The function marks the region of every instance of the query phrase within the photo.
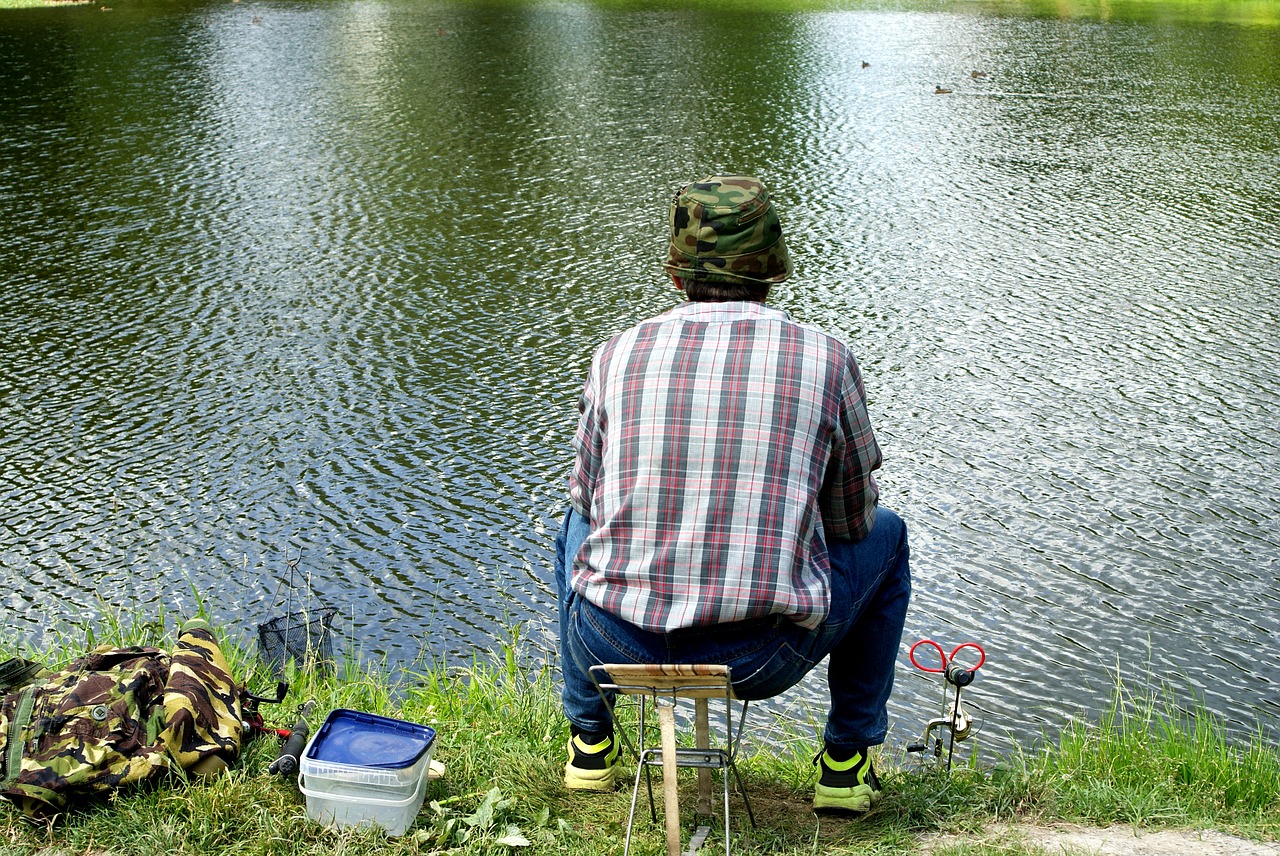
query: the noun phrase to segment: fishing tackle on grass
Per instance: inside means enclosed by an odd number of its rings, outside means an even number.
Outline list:
[[[297,718],[286,738],[276,759],[268,766],[269,774],[288,776],[296,775],[300,768],[299,760],[306,746],[311,731],[308,719],[312,714],[316,705],[315,700],[309,700],[299,708]]]

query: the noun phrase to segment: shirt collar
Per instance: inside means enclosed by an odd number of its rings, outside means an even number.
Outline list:
[[[790,320],[789,314],[783,310],[771,307],[756,301],[724,301],[718,302],[686,300],[664,314],[670,318],[699,322],[724,322],[746,320]]]

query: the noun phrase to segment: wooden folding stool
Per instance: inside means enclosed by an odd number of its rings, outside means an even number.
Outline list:
[[[663,797],[668,856],[679,856],[681,836],[676,770],[681,767],[697,767],[699,783],[696,816],[712,817],[711,769],[720,769],[723,786],[724,835],[726,856],[730,853],[729,772],[733,774],[753,828],[756,821],[735,761],[749,702],[744,701],[735,727],[732,714],[733,693],[730,670],[726,665],[696,664],[605,664],[591,667],[591,678],[613,715],[615,726],[628,748],[637,753],[637,766],[623,855],[629,852],[642,772],[646,781],[652,818],[657,822],[650,768],[657,766],[663,769]],[[620,725],[608,692],[639,697],[639,745],[635,746]],[[694,700],[695,748],[676,747],[674,708],[681,697]],[[709,699],[724,699],[725,738],[722,747],[712,747],[709,720]],[[647,746],[649,701],[657,714],[660,745]],[[694,831],[687,854],[694,853],[708,837],[710,825],[701,825]]]

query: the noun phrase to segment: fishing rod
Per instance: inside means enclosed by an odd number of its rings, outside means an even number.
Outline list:
[[[943,752],[943,737],[933,732],[944,730],[947,734],[946,770],[950,771],[955,743],[969,738],[973,733],[973,720],[961,705],[961,691],[973,682],[986,657],[985,651],[978,643],[966,642],[956,646],[948,655],[940,644],[930,639],[921,639],[912,646],[909,652],[910,661],[917,668],[927,673],[942,674],[942,700],[941,715],[930,719],[926,724],[920,741],[907,746],[907,753],[932,753],[934,765],[941,764]],[[917,658],[917,652],[922,646],[937,653],[941,665],[935,666],[923,664]],[[971,665],[961,665],[956,658],[966,649],[976,652],[977,662]]]
[[[262,703],[277,704],[283,703],[288,691],[288,683],[282,681],[277,684],[275,698],[256,695],[246,691],[242,707],[242,725],[244,733],[250,739],[266,733],[278,737],[282,742],[278,755],[268,767],[268,774],[288,776],[299,772],[300,756],[304,750],[311,731],[308,721],[316,705],[315,700],[309,700],[298,708],[296,720],[291,728],[278,728],[266,724],[259,708]]]
[[[289,685],[286,681],[278,681],[276,688],[276,694],[274,698],[267,696],[254,694],[245,689],[243,693],[242,704],[242,731],[246,739],[252,739],[264,734],[269,733],[282,737],[288,737],[287,733],[281,734],[282,729],[276,729],[266,725],[264,718],[260,710],[260,704],[281,704],[287,696]]]
[[[298,715],[281,748],[278,756],[268,767],[268,773],[286,776],[293,775],[299,771],[300,757],[305,748],[310,732],[310,727],[307,719],[312,713],[316,705],[315,700],[309,700],[299,708]]]

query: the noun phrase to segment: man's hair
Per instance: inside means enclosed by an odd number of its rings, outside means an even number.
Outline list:
[[[681,282],[688,301],[707,302],[736,301],[751,301],[764,302],[770,289],[769,285],[761,283],[729,282],[702,279],[682,279]]]

